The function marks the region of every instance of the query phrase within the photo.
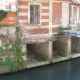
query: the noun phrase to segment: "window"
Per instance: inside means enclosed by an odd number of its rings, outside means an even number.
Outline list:
[[[73,6],[73,19],[77,19],[77,7],[75,6]]]
[[[77,17],[77,6],[73,6],[73,15],[72,13],[73,19],[73,25],[76,25]]]
[[[30,5],[30,23],[33,24],[40,24],[40,5]]]

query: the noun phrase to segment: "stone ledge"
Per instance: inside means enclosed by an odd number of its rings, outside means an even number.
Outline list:
[[[80,53],[76,53],[72,55],[71,54],[71,58],[75,58],[80,57]]]
[[[39,34],[37,35],[33,35],[21,36],[20,38],[22,43],[28,43],[26,44],[31,43],[29,44],[34,43],[42,43],[46,42],[53,41],[54,36],[51,34]]]
[[[70,59],[67,57],[60,57],[62,58],[53,59],[52,62],[54,63],[66,60]]]
[[[27,64],[27,68],[31,68],[41,66],[49,64],[51,64],[47,61],[43,61],[45,62],[39,62],[31,64]]]

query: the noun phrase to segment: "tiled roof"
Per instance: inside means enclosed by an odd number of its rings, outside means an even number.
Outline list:
[[[39,35],[31,35],[23,36],[21,37],[21,41],[24,43],[39,43],[48,42],[53,40],[54,36],[50,34],[41,34]]]

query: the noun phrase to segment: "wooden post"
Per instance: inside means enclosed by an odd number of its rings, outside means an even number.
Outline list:
[[[49,34],[52,34],[52,0],[49,0]]]
[[[52,1],[54,0],[49,0],[49,34],[52,34]],[[49,43],[49,55],[50,61],[52,61],[53,55],[53,50],[52,49],[53,45],[51,44],[53,44],[51,40]]]

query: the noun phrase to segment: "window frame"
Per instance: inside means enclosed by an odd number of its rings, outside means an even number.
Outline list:
[[[73,14],[73,8],[77,8],[75,9],[78,10],[76,5],[72,5],[72,19],[73,17],[74,12]],[[76,17],[77,19],[78,17],[78,11]]]
[[[34,25],[41,25],[41,3],[28,3],[28,23],[30,23],[31,25],[30,20],[30,5],[39,5],[40,7],[40,23],[39,24],[31,24]]]
[[[72,12],[71,16],[72,14],[71,19],[73,19],[75,18],[73,18],[74,16],[73,17],[74,11],[73,11],[75,7],[77,11],[79,9],[78,8],[76,5],[72,5]],[[71,23],[71,24],[76,26],[76,24],[77,20],[72,20]],[[76,17],[76,19],[78,19],[78,12],[77,12]]]

